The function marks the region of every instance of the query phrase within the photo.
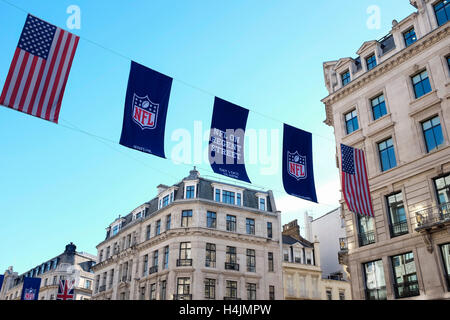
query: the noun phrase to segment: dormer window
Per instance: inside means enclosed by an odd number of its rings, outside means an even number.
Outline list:
[[[350,72],[348,69],[347,71],[342,74],[341,73],[342,85],[345,86],[351,81]]]
[[[195,192],[194,194],[195,190],[195,186],[187,186],[186,189],[186,199],[190,199],[194,198]]]
[[[368,71],[369,71],[376,67],[377,65],[377,63],[375,55],[376,54],[372,54],[372,55],[367,58],[366,57],[366,62]]]
[[[411,28],[403,34],[403,35],[405,42],[406,47],[408,47],[417,41],[417,37],[414,28]]]
[[[162,201],[162,207],[165,207],[169,205],[170,196],[168,195],[164,197]]]
[[[262,198],[260,198],[259,201],[259,210],[265,211],[266,209],[266,199]]]
[[[120,229],[120,224],[116,224],[118,225],[113,226],[112,231],[112,236],[116,235],[119,231]]]
[[[235,187],[216,184],[213,185],[214,189],[214,199],[216,202],[220,202],[232,205],[236,205],[241,206],[243,205],[243,199],[242,201],[243,193],[243,189],[237,188]]]

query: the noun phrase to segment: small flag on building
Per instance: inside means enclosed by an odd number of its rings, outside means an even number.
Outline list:
[[[28,15],[13,58],[0,99],[0,104],[11,108],[49,121],[57,123],[64,92],[74,56],[78,43],[79,37],[72,34],[33,16]]]
[[[342,170],[342,191],[349,210],[362,216],[374,217],[367,173],[364,152],[361,150],[357,149],[341,144]]]
[[[21,296],[21,300],[38,300],[40,286],[41,282],[41,278],[31,278],[25,277],[24,279]]]
[[[74,300],[74,285],[75,281],[73,280],[60,280],[59,285],[58,291],[57,295],[56,300]]]

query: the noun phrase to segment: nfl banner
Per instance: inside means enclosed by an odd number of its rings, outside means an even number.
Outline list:
[[[171,89],[172,83],[172,78],[132,61],[131,66],[125,103],[122,133],[120,141],[121,145],[160,157],[165,159],[164,144],[164,139],[166,119]]]
[[[25,277],[24,279],[21,297],[21,300],[38,300],[39,291],[41,282],[41,278],[31,278]]]
[[[317,199],[315,187],[313,167],[312,138],[312,134],[294,127],[284,124],[283,149],[283,183],[285,191],[291,195],[306,200],[317,203]]]
[[[72,280],[60,280],[58,291],[56,299],[59,300],[74,300],[74,286],[75,282],[72,278]]]
[[[246,125],[249,111],[246,109],[216,97],[215,100],[211,128],[209,144],[209,160],[212,168],[215,173],[246,182],[251,183],[248,176],[245,168],[244,155],[244,141]]]
[[[3,285],[4,275],[0,275],[0,291],[1,293],[2,285]]]
[[[28,15],[13,58],[0,98],[0,104],[8,107],[52,122],[57,123],[66,85],[78,43],[79,37],[72,34],[31,15]]]

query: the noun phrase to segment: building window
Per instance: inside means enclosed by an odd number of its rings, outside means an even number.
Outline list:
[[[236,255],[236,247],[232,247],[228,246],[226,248],[226,252],[225,269],[228,270],[234,270],[238,271],[239,269],[239,267],[236,262],[237,262]]]
[[[439,246],[442,255],[442,259],[444,264],[444,272],[445,272],[444,276],[446,280],[447,286],[447,290],[450,291],[450,243]]]
[[[177,281],[177,291],[176,300],[189,300],[191,299],[190,290],[191,281],[190,278],[184,277],[182,278],[178,278]]]
[[[181,227],[189,227],[191,225],[192,221],[192,210],[186,210],[182,211],[182,214]]]
[[[216,228],[216,214],[217,213],[208,211],[207,214],[207,228]]]
[[[345,300],[345,292],[341,291],[339,293],[339,300]]]
[[[384,274],[383,263],[381,259],[376,261],[370,262],[364,264],[363,267],[365,279],[366,295],[366,300],[387,300],[386,285]]]
[[[170,230],[171,226],[171,215],[168,215],[166,218],[166,231],[169,230]]]
[[[256,300],[256,284],[254,283],[247,283],[247,300]]]
[[[350,83],[351,80],[350,73],[351,72],[347,71],[342,74],[341,73],[342,85],[345,86],[349,83]]]
[[[392,264],[394,275],[394,290],[396,298],[404,298],[409,297],[416,296],[420,295],[419,288],[414,259],[414,256],[412,252],[392,257]]]
[[[195,196],[195,186],[187,186],[186,189],[186,199],[193,199]]]
[[[448,176],[438,178],[434,180],[437,193],[438,202],[439,204],[442,208],[446,209],[446,208],[450,202],[450,175],[446,175]]]
[[[406,214],[403,202],[403,197],[401,192],[387,197],[387,202],[390,222],[390,226],[391,236],[395,237],[409,233],[408,232],[408,228]]]
[[[439,116],[435,117],[422,123],[422,127],[426,144],[427,152],[429,152],[435,149],[439,146],[443,144],[444,140]]]
[[[275,300],[275,287],[273,286],[269,286],[269,300]]]
[[[382,172],[389,170],[397,166],[396,158],[392,138],[390,138],[382,142],[378,143],[380,162]]]
[[[215,279],[205,279],[205,283],[204,281],[205,287],[205,299],[215,299]]]
[[[149,300],[156,300],[156,283],[154,283],[150,285],[150,291]]]
[[[411,28],[403,34],[403,35],[405,42],[406,47],[410,46],[411,45],[417,41],[417,37],[414,28]]]
[[[155,250],[153,254],[153,263],[152,265],[157,272],[158,265],[159,253],[159,251],[158,250]]]
[[[163,269],[168,269],[169,259],[169,246],[166,246],[164,249],[164,264]]]
[[[239,193],[236,194],[237,198],[237,205],[240,206],[241,206],[241,194]]]
[[[165,207],[169,205],[169,195],[168,195],[164,197],[162,203],[162,207]]]
[[[450,55],[446,57],[447,62],[447,66],[448,66],[450,72]]]
[[[247,262],[247,271],[250,272],[256,272],[256,259],[255,250],[253,249],[248,249],[246,250]]]
[[[110,274],[109,288],[112,288],[114,277],[114,269],[111,269]]]
[[[166,300],[166,292],[167,284],[166,280],[164,280],[160,282],[160,300]]]
[[[266,199],[264,198],[260,198],[259,201],[259,210],[264,211],[266,210]]]
[[[247,218],[246,221],[246,233],[250,235],[254,235],[255,233],[255,221],[256,220]]]
[[[146,240],[149,240],[151,237],[151,225],[148,225],[146,228]]]
[[[450,18],[450,2],[447,0],[443,0],[434,5],[434,8],[438,24],[440,26],[444,25]]]
[[[215,200],[216,202],[220,202],[221,201],[220,197],[221,191],[220,189],[216,189],[215,194]]]
[[[326,292],[327,300],[332,300],[332,291],[331,289],[327,289]]]
[[[384,94],[381,94],[381,95],[371,100],[372,109],[373,119],[376,120],[382,117],[387,114],[386,106],[385,101]]]
[[[235,204],[235,193],[233,192],[223,190],[222,193],[222,202],[225,203],[233,205]]]
[[[235,281],[231,281],[227,280],[226,283],[226,288],[225,299],[237,299],[237,282]]]
[[[363,216],[357,215],[358,224],[359,232],[359,244],[361,247],[369,245],[375,243],[375,237],[374,218],[372,217]]]
[[[161,230],[161,220],[158,220],[156,223],[155,231],[155,235],[159,235]]]
[[[267,222],[267,236],[268,238],[272,238],[273,236],[272,222]]]
[[[366,57],[366,62],[368,71],[369,71],[376,67],[377,65],[377,63],[376,58],[374,53],[373,55],[372,55],[367,58]]]
[[[215,268],[216,266],[216,246],[215,244],[207,243],[206,246],[206,251],[205,266],[208,267]]]
[[[274,263],[273,254],[274,253],[270,252],[268,254],[268,271],[270,272],[274,272]]]
[[[415,94],[415,98],[417,99],[432,91],[428,74],[426,70],[425,70],[412,77],[412,81]]]
[[[192,265],[191,254],[191,243],[189,242],[182,242],[184,243],[180,243],[180,249],[179,258],[179,262],[176,264],[179,266],[190,266]]]
[[[227,214],[226,223],[226,230],[232,232],[236,232],[236,216],[228,215]]]
[[[145,300],[145,295],[146,287],[144,286],[140,288],[140,292],[139,299],[141,300]]]
[[[353,132],[358,130],[359,129],[357,113],[356,109],[346,114],[345,115],[346,130],[347,134],[351,134]]]
[[[119,231],[120,227],[119,225],[115,225],[113,228],[112,236],[116,235]]]
[[[148,255],[146,255],[144,256],[143,271],[143,275],[144,277],[148,275]]]

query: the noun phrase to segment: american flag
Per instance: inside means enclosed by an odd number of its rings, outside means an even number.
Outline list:
[[[14,55],[0,99],[0,104],[31,115],[57,123],[64,92],[70,70],[78,43],[79,37],[72,34],[33,16],[28,15]]]
[[[74,280],[60,280],[59,285],[57,296],[57,300],[74,300]]]
[[[342,168],[342,187],[345,200],[349,209],[349,210],[362,216],[367,216],[372,217],[374,216],[366,168],[364,152],[361,150],[357,149],[341,144]]]

